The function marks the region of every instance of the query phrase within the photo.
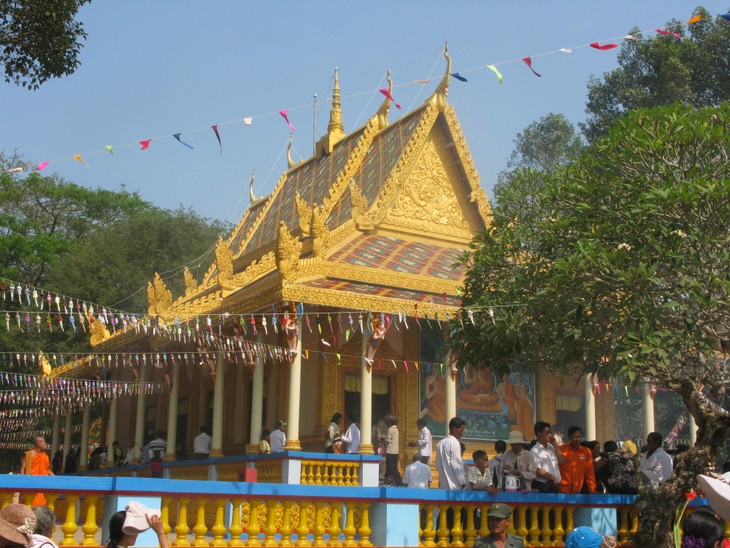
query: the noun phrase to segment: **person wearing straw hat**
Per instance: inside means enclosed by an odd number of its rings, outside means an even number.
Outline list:
[[[5,506],[0,512],[0,546],[3,548],[25,547],[30,543],[32,535],[36,525],[36,519],[35,515],[31,509],[23,504],[16,503],[12,503]]]
[[[506,442],[510,446],[510,450],[506,451],[502,459],[500,466],[500,472],[504,480],[504,486],[505,490],[527,490],[531,489],[531,485],[537,474],[537,468],[532,455],[529,451],[525,450],[525,444],[530,442],[525,440],[521,431],[517,430],[512,430]],[[513,480],[509,479],[512,476]]]
[[[496,503],[491,506],[487,514],[488,524],[490,534],[483,537],[478,537],[472,548],[524,548],[525,544],[522,538],[508,533],[512,511],[511,507],[502,503]]]

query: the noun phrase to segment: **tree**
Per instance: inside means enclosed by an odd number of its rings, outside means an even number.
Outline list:
[[[550,175],[562,166],[566,165],[579,154],[583,147],[580,135],[563,114],[550,113],[537,121],[530,124],[514,139],[515,147],[507,164],[507,169],[499,174],[498,181],[494,187],[495,205],[494,213],[518,221],[521,215],[537,213],[540,209],[536,201],[539,197],[542,180],[541,174]]]
[[[74,20],[79,8],[91,0],[0,0],[0,63],[2,63],[6,82],[11,82],[29,89],[36,89],[49,79],[71,74],[77,69],[80,63],[78,57],[82,46],[81,41],[87,37],[82,24]]]
[[[591,142],[604,135],[620,116],[631,110],[671,104],[676,101],[697,107],[718,105],[730,99],[730,66],[727,62],[727,53],[730,48],[730,24],[721,18],[713,18],[703,7],[698,7],[694,13],[702,17],[697,23],[689,24],[674,20],[669,22],[666,28],[679,34],[679,37],[656,34],[642,36],[636,27],[629,32],[634,39],[624,40],[618,58],[619,68],[604,74],[602,78],[591,77],[588,85],[587,120],[581,127],[587,139]]]
[[[730,376],[730,299],[730,171],[729,156],[730,105],[699,110],[679,105],[636,111],[619,120],[606,136],[582,153],[576,162],[545,178],[541,198],[546,215],[527,217],[523,224],[495,217],[495,225],[477,239],[462,260],[467,268],[463,299],[465,309],[473,311],[474,325],[465,317],[454,329],[450,344],[460,363],[486,364],[497,373],[505,373],[516,360],[531,369],[545,368],[559,375],[592,373],[603,379],[649,380],[678,393],[698,424],[697,445],[678,459],[675,480],[652,493],[642,490],[639,497],[640,523],[635,542],[663,546],[670,542],[674,508],[684,501],[683,493],[695,486],[695,477],[710,463],[710,456],[730,433],[730,414],[711,400],[722,402]],[[487,312],[494,311],[494,323]]]

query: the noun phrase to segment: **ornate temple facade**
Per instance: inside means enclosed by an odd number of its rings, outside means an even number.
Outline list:
[[[407,452],[407,442],[417,439],[416,419],[425,417],[435,435],[443,434],[449,418],[459,413],[467,418],[469,445],[485,447],[484,440],[506,438],[510,430],[519,429],[530,439],[535,418],[551,422],[576,414],[576,418],[597,390],[583,379],[563,383],[549,375],[517,373],[498,379],[488,371],[455,371],[442,347],[448,321],[457,317],[464,270],[457,262],[476,234],[490,226],[491,210],[453,108],[447,101],[450,65],[447,54],[447,72],[433,94],[421,105],[394,122],[389,121],[391,101],[387,98],[363,126],[345,134],[336,75],[328,127],[313,156],[296,164],[292,159],[269,196],[256,199],[251,188],[251,204],[227,239],[218,240],[214,260],[200,281],[185,270],[185,295],[174,298],[159,275],[148,286],[150,327],[128,326],[111,334],[97,321],[92,336],[94,351],[124,353],[127,365],[111,372],[115,377],[168,383],[169,394],[113,400],[109,414],[109,440],[135,440],[140,447],[146,435],[155,430],[167,431],[167,459],[174,460],[176,446],[192,451],[192,441],[202,423],[212,427],[212,457],[257,451],[263,427],[273,428],[275,420],[287,422],[287,449],[323,450],[323,434],[333,413],[358,412],[364,452],[372,452],[373,426],[386,412],[399,416],[401,455]],[[611,398],[598,394],[592,404],[599,435],[612,435]],[[160,353],[166,358],[141,362],[133,355],[148,352]]]

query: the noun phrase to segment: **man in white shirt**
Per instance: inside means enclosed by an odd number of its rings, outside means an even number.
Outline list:
[[[642,455],[640,464],[640,468],[642,472],[650,482],[652,489],[656,489],[660,483],[666,482],[673,470],[673,461],[671,456],[663,449],[662,445],[663,439],[662,435],[656,432],[651,432],[647,437],[647,444],[642,449]]]
[[[559,469],[559,464],[565,461],[565,457],[560,450],[558,445],[552,433],[552,429],[549,423],[543,421],[539,421],[535,424],[534,431],[538,442],[531,449],[533,460],[536,466],[536,476],[532,483],[532,487],[544,493],[557,493],[557,487],[560,483],[561,477]]]
[[[428,464],[432,454],[432,436],[430,431],[426,425],[427,423],[425,418],[419,418],[416,423],[419,430],[419,437],[417,441],[412,441],[407,444],[411,447],[417,447],[419,456],[426,457],[425,463]]]
[[[207,425],[201,425],[199,435],[194,438],[193,448],[196,459],[208,459],[211,449],[212,438],[208,433]]]
[[[493,482],[491,474],[488,468],[488,462],[487,453],[482,450],[477,450],[472,453],[474,466],[469,468],[467,472],[467,488],[474,491],[486,491],[491,495],[497,495],[497,487]]]
[[[431,469],[424,461],[425,457],[416,452],[413,456],[413,463],[406,467],[402,480],[404,485],[410,488],[421,488],[425,489],[430,487],[433,477]]]
[[[358,452],[361,439],[360,431],[358,425],[359,421],[359,417],[356,412],[352,412],[347,415],[348,420],[350,423],[347,430],[344,435],[342,435],[340,439],[342,442],[347,444],[347,454],[354,454]]]
[[[287,423],[280,419],[275,422],[275,429],[271,432],[270,436],[270,440],[271,452],[274,453],[283,452],[286,439],[285,428]]]
[[[449,435],[444,438],[437,444],[436,455],[436,466],[439,476],[438,480],[440,489],[454,490],[460,490],[465,487],[466,481],[463,461],[461,454],[461,449],[459,440],[462,436],[465,429],[466,423],[461,417],[453,417],[449,423]]]

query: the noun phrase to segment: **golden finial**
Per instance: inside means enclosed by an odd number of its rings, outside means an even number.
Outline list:
[[[391,101],[387,96],[376,113],[379,129],[381,130],[389,125],[388,118]],[[388,85],[388,93],[392,96],[393,87],[393,83],[391,77],[390,71],[386,69],[386,77]]]
[[[288,168],[292,168],[295,164],[295,163],[292,158],[291,151],[292,151],[293,139],[293,133],[290,133],[288,146],[287,153]]]
[[[446,70],[443,78],[436,89],[434,93],[426,102],[435,101],[441,110],[446,107],[446,100],[448,93],[449,79],[451,71],[451,59],[448,53],[448,43],[445,41],[443,53],[446,63]]]
[[[344,132],[344,128],[342,120],[342,116],[339,83],[339,71],[337,67],[335,67],[334,85],[332,97],[332,109],[330,113],[330,117],[328,127],[328,134],[341,134]]]
[[[255,177],[255,171],[256,170],[252,171],[251,177],[249,185],[249,189],[250,201],[251,205],[253,205],[253,203],[257,201],[257,199],[254,194],[253,188]]]

